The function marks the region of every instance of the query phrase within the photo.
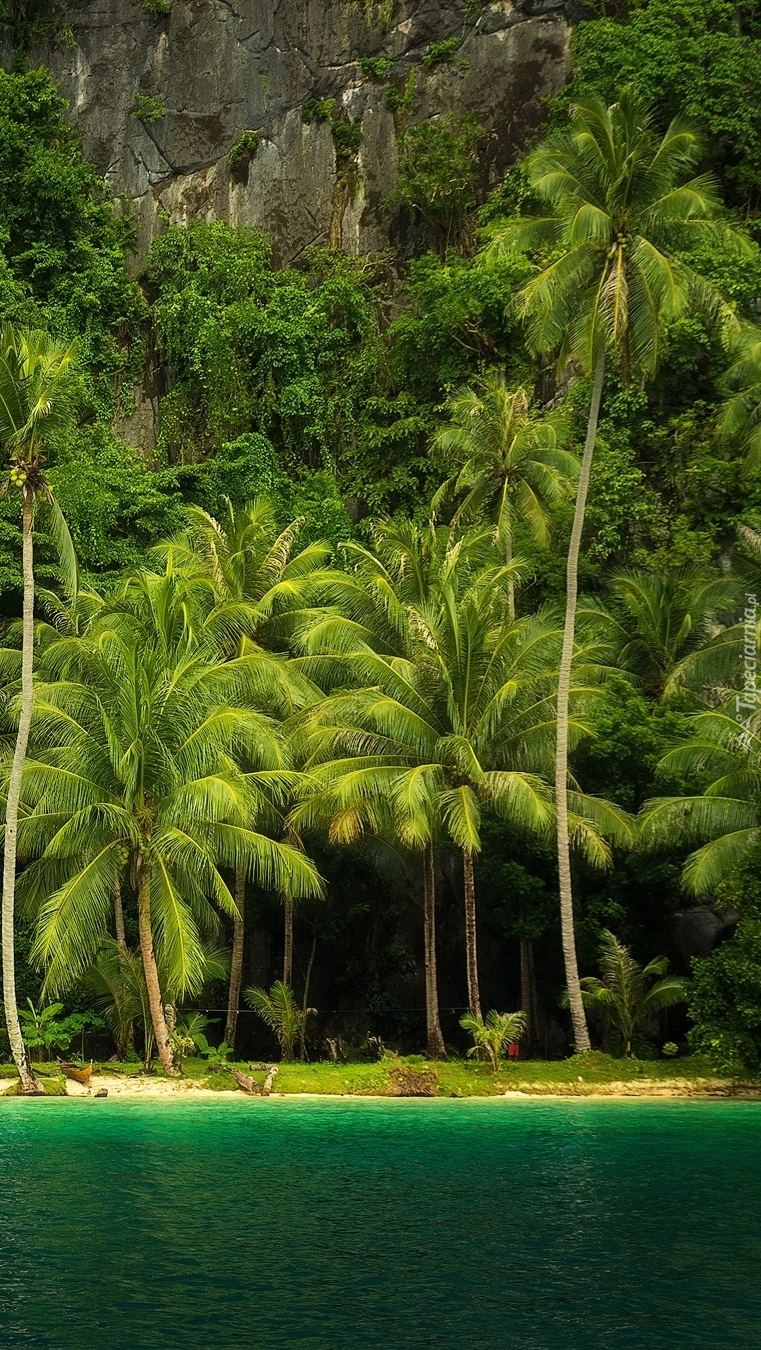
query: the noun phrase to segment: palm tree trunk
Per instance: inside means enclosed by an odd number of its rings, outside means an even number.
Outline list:
[[[118,878],[114,884],[113,900],[114,908],[115,933],[117,942],[122,951],[126,951],[126,938],[120,880]]]
[[[511,622],[515,620],[516,615],[515,594],[515,584],[512,576],[508,576],[507,583],[507,588],[508,610]],[[512,544],[512,537],[508,532],[505,548],[505,560],[508,567],[511,565],[513,559]]]
[[[427,1056],[432,1059],[444,1058],[446,1052],[440,1024],[437,983],[435,858],[433,845],[430,841],[426,846],[423,858],[424,886],[424,946],[427,1042]]]
[[[313,930],[313,939],[305,979],[302,1009],[302,1019],[300,1031],[300,1058],[302,1062],[306,1059],[306,1048],[305,1044],[308,998],[317,941],[317,925],[315,922]]]
[[[597,358],[584,453],[581,466],[567,565],[567,595],[563,642],[558,683],[557,736],[555,784],[561,927],[566,979],[576,1052],[585,1053],[592,1050],[581,993],[575,942],[567,799],[569,702],[578,590],[578,567],[586,504],[602,396],[605,362],[604,350]]]
[[[292,983],[293,951],[293,900],[286,896],[284,904],[285,915],[284,936],[284,950],[283,983],[290,987]]]
[[[27,487],[24,491],[22,550],[23,572],[23,612],[21,711],[8,787],[5,824],[2,905],[2,968],[5,1021],[12,1054],[20,1078],[20,1090],[23,1095],[40,1095],[43,1090],[31,1070],[21,1031],[17,1005],[15,978],[15,890],[18,816],[23,772],[31,725],[33,698],[34,607],[33,536],[34,497]]]
[[[161,1064],[167,1076],[178,1076],[178,1071],[174,1064],[157,969],[153,944],[151,921],[150,886],[150,869],[144,859],[140,858],[138,878],[138,921],[140,945],[154,1035]]]
[[[463,849],[463,860],[466,956],[469,1011],[475,1017],[481,1017],[481,1011],[478,978],[475,887],[473,859],[471,850]]]
[[[225,1044],[234,1049],[238,1018],[244,949],[245,923],[244,907],[245,903],[245,872],[239,867],[235,874],[235,901],[239,917],[234,920],[234,930],[230,972],[227,1019],[224,1037]]]
[[[533,962],[533,944],[530,939],[520,938],[520,947],[521,1007],[525,1014],[527,1020],[525,1044],[526,1052],[529,1057],[535,1052],[537,1038],[536,995]]]

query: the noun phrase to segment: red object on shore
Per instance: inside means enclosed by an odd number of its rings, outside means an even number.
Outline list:
[[[519,1057],[520,1049],[518,1042],[509,1043],[508,1050],[508,1055],[510,1059],[516,1059]]]

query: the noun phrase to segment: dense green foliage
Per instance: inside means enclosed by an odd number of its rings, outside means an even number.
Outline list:
[[[124,258],[133,238],[129,218],[117,215],[103,181],[81,157],[78,137],[64,115],[67,107],[43,70],[25,75],[0,75],[0,220],[2,224],[3,252],[0,298],[4,315],[14,321],[48,327],[62,338],[79,337],[88,371],[92,412],[109,413],[114,406],[111,382],[140,371],[139,324],[146,313],[141,295],[128,273]]]
[[[587,379],[566,386],[528,349],[516,299],[547,254],[513,250],[486,266],[477,228],[539,209],[525,176],[516,171],[487,199],[480,181],[480,129],[472,117],[406,125],[413,97],[389,87],[399,121],[400,173],[388,210],[406,213],[405,251],[367,259],[312,249],[292,268],[278,269],[262,233],[219,223],[168,229],[155,241],[138,283],[131,276],[132,223],[82,156],[62,100],[44,71],[0,76],[0,306],[5,317],[79,341],[83,370],[81,424],[54,442],[46,469],[74,539],[84,580],[102,589],[147,562],[149,546],[179,534],[190,505],[225,521],[227,509],[264,494],[272,503],[273,530],[299,517],[298,549],[325,539],[339,568],[360,571],[358,544],[382,560],[378,518],[406,518],[424,531],[436,489],[479,456],[464,440],[452,462],[457,416],[489,402],[489,391],[525,389],[532,419],[547,400],[563,406],[556,437],[562,453],[577,457],[590,396]],[[583,789],[633,814],[654,797],[699,798],[709,781],[700,749],[669,756],[675,743],[692,742],[692,712],[718,702],[707,678],[681,678],[682,665],[736,617],[743,588],[759,576],[751,549],[737,550],[737,527],[755,523],[761,508],[761,472],[745,461],[743,444],[716,431],[732,353],[724,330],[691,313],[668,328],[659,372],[647,389],[608,373],[582,556],[582,625],[590,678],[579,711],[573,768]],[[482,775],[504,770],[485,750],[498,714],[489,709],[470,746],[484,763],[467,760],[455,652],[474,638],[479,606],[459,606],[470,579],[449,608],[430,614],[425,596],[401,598],[420,625],[430,622],[427,652],[401,626],[365,635],[380,663],[362,697],[333,694],[323,712],[343,715],[342,737],[408,767],[435,764],[446,801],[439,820],[439,978],[442,1001],[461,1011],[466,1002],[458,849],[477,839],[481,974],[486,1007],[521,1007],[518,953],[531,949],[544,1051],[563,1050],[555,864],[546,829],[525,829],[530,813],[489,800]],[[705,133],[705,158],[752,241],[761,155],[761,38],[750,6],[715,0],[653,1],[582,22],[575,37],[575,74],[552,116],[592,89],[609,97],[634,74],[663,127],[678,109],[696,118]],[[312,936],[318,953],[310,1002],[362,1012],[322,1026],[360,1040],[372,1026],[410,1046],[419,1045],[422,955],[414,854],[393,858],[387,809],[370,867],[349,821],[329,838],[314,814],[305,833],[328,894],[296,911],[295,987],[303,989]],[[501,529],[499,563],[517,555],[515,590],[524,675],[512,710],[516,776],[540,775],[535,826],[547,797],[552,717],[535,711],[552,695],[553,661],[540,665],[539,648],[557,643],[556,603],[562,593],[572,507],[569,494],[553,486],[533,523],[519,509]],[[685,904],[681,864],[702,842],[670,828],[654,850],[628,850],[612,830],[613,870],[605,872],[575,854],[579,951],[584,973],[596,968],[602,930],[612,927],[639,959],[668,948],[685,976],[689,965],[671,946],[673,914]],[[724,1065],[760,1065],[757,916],[731,875],[721,894],[748,910],[733,938],[695,965],[693,1043]],[[761,252],[691,246],[679,254],[747,320],[761,291]],[[282,918],[280,900],[256,885],[248,902],[254,931],[246,950],[245,981],[269,988],[277,973]],[[19,614],[19,510],[12,495],[0,501],[0,596],[9,621]],[[144,378],[147,351],[152,395],[160,404],[158,443],[149,456],[130,448],[122,435]],[[327,653],[306,629],[277,632],[322,692],[334,693],[313,662]],[[357,156],[359,128],[334,118],[334,107],[311,99],[302,115],[330,121],[340,155]],[[194,940],[193,992],[203,976],[200,940],[214,928],[207,897],[195,894],[187,928]],[[411,735],[393,661],[410,660],[408,695],[431,713],[430,724]],[[20,991],[36,1000],[39,976],[27,963],[33,936],[20,933]],[[359,614],[339,584],[303,603]],[[473,484],[455,479],[436,507],[447,522]],[[38,579],[56,580],[55,555],[40,520]],[[91,924],[88,958],[110,919],[106,886]],[[494,498],[479,486],[470,514],[495,526]],[[384,79],[389,72],[370,57],[361,66],[366,79]],[[530,749],[520,742],[519,718],[535,715]],[[257,133],[249,131],[231,155],[254,155]],[[735,646],[715,676],[732,687]],[[688,1022],[677,1012],[670,1035],[684,1044]],[[360,660],[351,671],[339,642],[343,679],[357,683]],[[452,1013],[444,1037],[465,1045]],[[225,997],[222,977],[206,989],[217,1002]],[[599,686],[598,676],[611,665],[623,671]],[[428,64],[457,57],[453,42]],[[493,628],[482,650],[497,651]]]
[[[601,3],[602,17],[581,23],[575,41],[577,73],[562,97],[563,103],[595,89],[608,99],[626,82],[635,78],[644,95],[656,104],[664,125],[679,111],[689,115],[705,131],[708,142],[708,161],[721,177],[731,202],[759,208],[758,186],[761,163],[761,33],[756,6],[749,0],[737,5],[730,0],[649,0],[643,4],[623,5],[624,14],[605,15],[606,5]]]

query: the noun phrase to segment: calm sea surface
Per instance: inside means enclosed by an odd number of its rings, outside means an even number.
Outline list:
[[[622,1350],[633,1347],[673,1350],[761,1346],[761,1104],[680,1102],[280,1100],[114,1101],[48,1099],[0,1102],[0,1346],[79,1350],[195,1350],[436,1347],[440,1350]]]

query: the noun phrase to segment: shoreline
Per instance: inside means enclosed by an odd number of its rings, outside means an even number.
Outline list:
[[[761,1085],[740,1083],[727,1079],[687,1079],[676,1077],[672,1080],[645,1079],[635,1082],[525,1084],[521,1087],[501,1089],[499,1084],[494,1092],[465,1093],[410,1094],[386,1091],[272,1091],[271,1097],[278,1100],[295,1099],[406,1100],[429,1101],[458,1100],[465,1101],[594,1099],[599,1100],[761,1100]],[[49,1092],[49,1096],[96,1099],[96,1093],[105,1089],[109,1099],[171,1098],[246,1099],[248,1094],[237,1089],[208,1087],[188,1078],[177,1081],[138,1075],[129,1076],[99,1073],[93,1075],[91,1090],[76,1082],[65,1080],[63,1091]],[[16,1097],[16,1093],[5,1088],[0,1094]],[[256,1096],[251,1100],[267,1100]]]

